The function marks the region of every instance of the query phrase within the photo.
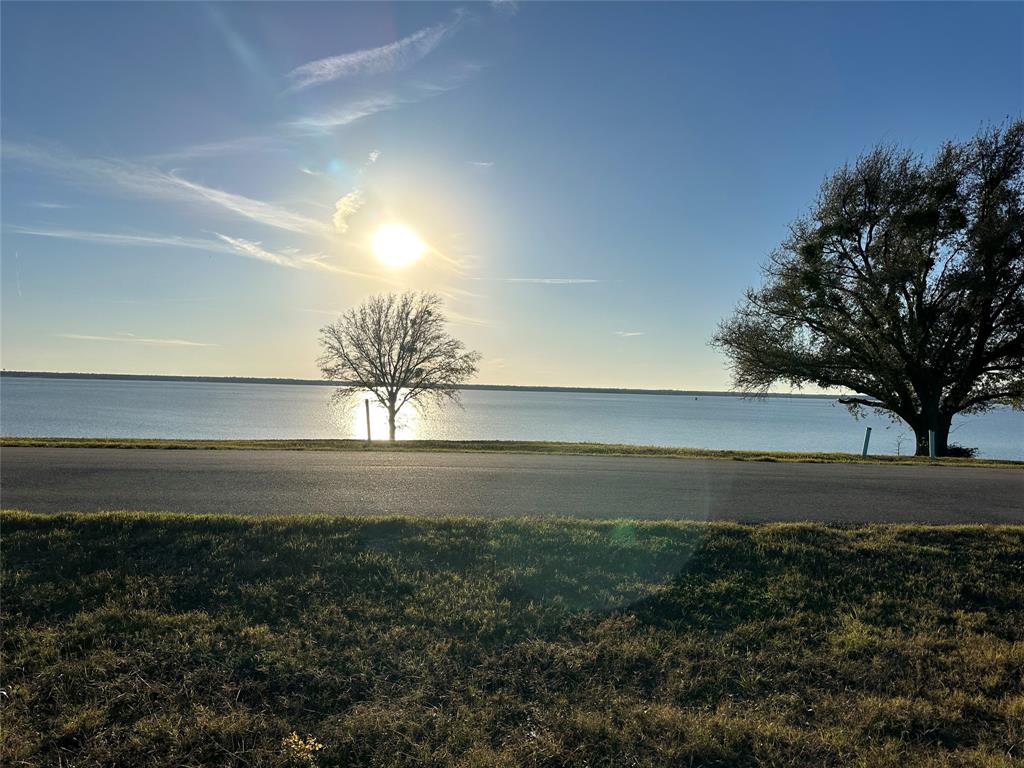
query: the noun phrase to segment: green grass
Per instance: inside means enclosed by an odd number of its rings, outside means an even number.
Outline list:
[[[828,526],[628,522],[206,517],[135,513],[48,515],[11,512],[3,514],[2,752],[5,766],[609,766],[1011,766],[1024,757],[1024,527]]]
[[[1024,462],[1011,460],[944,458],[933,460],[926,457],[877,455],[863,457],[858,454],[797,452],[721,450],[595,443],[527,441],[474,441],[412,440],[389,443],[385,441],[366,442],[357,440],[194,440],[95,438],[39,438],[1,437],[1,447],[90,447],[130,449],[225,450],[395,451],[464,452],[496,452],[574,455],[644,456],[695,459],[728,459],[741,461],[910,465],[916,464],[975,467],[1024,467]]]

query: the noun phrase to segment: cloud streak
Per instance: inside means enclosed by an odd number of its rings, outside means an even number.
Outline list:
[[[157,246],[186,248],[223,253],[232,251],[209,239],[144,234],[107,233],[68,229],[52,229],[11,226],[6,228],[10,232],[27,235],[61,239],[66,239],[107,245],[126,246]]]
[[[490,5],[494,12],[502,16],[509,17],[516,15],[519,10],[519,6],[517,0],[491,0]]]
[[[62,338],[80,341],[118,342],[151,346],[176,347],[208,347],[219,346],[215,344],[173,338],[153,338],[139,337],[132,334],[122,334],[114,336],[92,335],[68,333],[57,335]]]
[[[427,27],[399,40],[379,47],[355,51],[311,61],[296,68],[287,74],[292,83],[288,91],[298,91],[340,79],[361,75],[373,75],[405,69],[433,52],[443,41],[454,33],[461,24],[462,16],[458,14],[453,21]]]
[[[274,205],[240,195],[227,192],[188,181],[173,174],[161,174],[168,183],[185,193],[185,197],[205,201],[264,225],[303,234],[324,233],[327,228],[322,222],[304,215],[292,212]]]
[[[408,101],[393,93],[384,92],[355,100],[331,110],[298,118],[288,123],[289,126],[301,132],[323,132],[347,126],[365,118],[376,114],[394,109]]]
[[[104,245],[131,247],[178,247],[243,257],[265,262],[281,267],[300,270],[317,270],[383,282],[392,282],[385,276],[352,270],[330,263],[324,254],[308,254],[295,249],[270,250],[260,242],[214,232],[216,239],[192,238],[148,234],[110,233],[62,229],[52,229],[11,226],[5,229],[13,233],[94,243]]]
[[[451,324],[460,326],[483,327],[492,327],[495,325],[491,321],[457,312],[449,307],[446,307],[444,311],[447,321]]]
[[[273,151],[282,151],[286,149],[286,145],[281,139],[271,136],[246,136],[233,139],[189,145],[174,151],[147,156],[146,160],[158,164],[180,161],[194,160],[215,157]]]
[[[455,67],[444,76],[430,81],[415,82],[399,90],[387,90],[366,94],[328,110],[299,117],[286,123],[285,126],[298,134],[320,134],[344,127],[379,113],[393,110],[405,105],[417,103],[460,87],[480,72],[483,66],[470,62],[464,62]]]
[[[484,281],[510,283],[527,284],[562,285],[595,284],[603,282],[602,280],[586,278],[471,278],[471,279]]]
[[[237,253],[245,257],[263,261],[287,268],[299,268],[299,264],[293,257],[270,251],[263,247],[262,243],[234,237],[215,232],[216,237],[226,244],[231,252]]]
[[[645,335],[645,332],[635,331],[616,331],[612,334],[621,338],[625,338],[636,337],[640,336]]]
[[[304,234],[327,234],[330,230],[326,223],[272,204],[190,181],[174,173],[147,166],[123,161],[92,158],[80,158],[58,150],[45,150],[33,146],[7,143],[3,148],[4,156],[40,167],[59,175],[83,178],[108,183],[150,198],[176,200],[226,211],[267,226]]]
[[[264,247],[262,243],[229,236],[218,233],[213,233],[232,250],[240,255],[291,269],[308,270],[317,270],[388,283],[392,282],[387,277],[340,267],[330,262],[325,254],[305,254],[295,249],[285,249],[281,251],[272,251]]]

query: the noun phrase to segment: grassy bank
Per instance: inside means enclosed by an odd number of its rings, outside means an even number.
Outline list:
[[[135,439],[109,438],[37,438],[3,437],[0,441],[1,447],[93,447],[127,449],[226,450],[391,451],[472,452],[497,452],[570,455],[642,456],[693,459],[718,459],[771,462],[878,464],[902,465],[923,464],[950,466],[996,467],[1024,467],[1024,462],[1007,460],[947,458],[932,460],[925,457],[879,455],[863,457],[858,454],[835,453],[720,450],[614,444],[531,441],[469,441],[413,440],[395,442],[377,441],[370,443],[356,440],[207,440]]]
[[[45,515],[3,514],[3,752],[5,765],[470,766],[919,766],[1012,765],[1024,754],[1024,528],[892,526],[844,530],[812,525],[739,526],[730,524],[305,518],[252,519],[139,514]]]

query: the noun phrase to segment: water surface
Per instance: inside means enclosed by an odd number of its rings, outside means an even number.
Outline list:
[[[860,452],[865,426],[872,426],[872,453],[913,453],[913,434],[905,425],[874,416],[858,421],[843,407],[828,399],[785,397],[751,400],[738,397],[470,390],[463,393],[463,408],[417,410],[408,406],[399,416],[399,439],[472,439],[586,441],[722,449]],[[9,436],[119,437],[204,439],[366,438],[366,427],[361,398],[343,406],[332,403],[330,386],[129,380],[3,378],[0,384],[0,433]],[[1024,460],[1024,414],[1001,407],[988,413],[955,419],[951,441],[978,448],[980,456]],[[370,428],[377,439],[387,436],[384,410],[374,407]]]

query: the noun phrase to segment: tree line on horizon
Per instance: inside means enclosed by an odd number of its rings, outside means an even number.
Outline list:
[[[930,432],[939,457],[968,451],[948,442],[953,416],[984,411],[1001,402],[1024,410],[1024,120],[1017,120],[985,129],[967,141],[945,143],[931,159],[895,146],[878,146],[826,178],[809,212],[791,224],[789,237],[768,257],[761,287],[749,289],[734,314],[722,322],[710,342],[729,358],[734,388],[762,395],[774,384],[848,389],[858,396],[840,399],[857,416],[866,408],[906,422],[915,432],[916,455],[928,455]],[[321,329],[319,367],[324,378],[350,380],[373,395],[388,412],[389,440],[395,440],[395,420],[404,403],[422,400],[458,402],[458,388],[476,374],[480,355],[446,332],[441,298],[428,292],[376,295]],[[337,398],[353,396],[353,388],[338,388]]]

